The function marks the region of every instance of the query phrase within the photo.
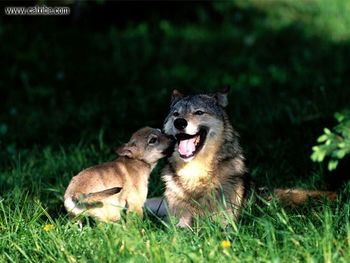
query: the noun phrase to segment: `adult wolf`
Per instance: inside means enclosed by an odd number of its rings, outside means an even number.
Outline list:
[[[168,162],[162,172],[162,177],[166,185],[165,194],[165,203],[162,199],[156,198],[147,200],[146,207],[160,216],[168,216],[165,209],[167,204],[170,214],[179,219],[178,226],[187,227],[192,225],[194,216],[205,214],[220,218],[222,223],[226,222],[226,215],[235,221],[238,217],[251,186],[244,161],[244,157],[239,143],[237,131],[233,128],[224,109],[228,103],[227,95],[229,90],[228,87],[214,94],[200,94],[189,96],[184,96],[176,90],[173,91],[170,111],[164,122],[164,132],[175,137],[177,142],[173,154],[169,157]],[[334,200],[337,195],[333,192],[304,190],[305,189],[274,189],[272,194],[268,192],[267,199],[271,199],[272,195],[284,203],[291,205],[297,205],[305,203],[309,198],[316,199],[324,196]]]
[[[207,212],[212,215],[217,215],[220,211],[234,219],[237,219],[247,193],[249,185],[243,154],[238,139],[238,133],[234,130],[224,109],[228,105],[227,94],[230,89],[226,88],[214,94],[201,94],[190,96],[184,96],[175,89],[173,93],[170,112],[164,123],[164,132],[175,137],[177,141],[174,151],[162,173],[166,185],[165,196],[171,214],[179,219],[179,226],[191,226],[193,215],[199,215]]]

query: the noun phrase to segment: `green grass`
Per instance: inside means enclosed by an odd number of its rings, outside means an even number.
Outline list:
[[[82,231],[68,218],[63,208],[62,195],[69,180],[80,168],[111,157],[106,151],[107,147],[102,141],[100,150],[85,144],[55,151],[49,148],[38,150],[16,161],[13,168],[1,174],[3,192],[0,202],[0,260],[12,262],[133,262],[200,262],[204,261],[243,262],[255,261],[260,262],[347,262],[350,258],[350,202],[346,198],[334,204],[315,204],[299,209],[285,209],[274,203],[268,205],[262,202],[249,203],[243,212],[241,220],[236,224],[231,222],[228,228],[222,229],[219,224],[205,219],[199,220],[192,230],[177,229],[173,224],[166,225],[149,218],[142,220],[136,217],[114,224],[94,224],[87,222]],[[224,249],[220,243],[228,239],[232,245]],[[15,189],[8,189],[9,185],[15,185]],[[52,229],[44,229],[48,225],[52,225]]]
[[[133,14],[135,5],[107,6],[116,12],[97,21],[90,16],[99,12],[106,3],[96,4],[89,2],[82,5],[82,15],[76,22],[62,18],[0,17],[0,35],[3,40],[0,49],[0,262],[90,262],[94,261],[127,262],[151,261],[160,262],[224,261],[231,262],[350,262],[349,187],[340,187],[340,168],[328,175],[322,165],[312,163],[310,159],[311,148],[324,127],[334,125],[333,112],[349,109],[350,87],[349,63],[350,41],[349,2],[341,0],[290,1],[286,0],[238,1],[229,2],[178,4],[169,9],[159,4],[154,5],[154,11],[144,5],[146,15],[139,18]],[[147,218],[142,221],[136,219],[112,225],[96,224],[87,225],[81,232],[68,218],[62,202],[63,193],[72,176],[86,167],[115,158],[113,148],[127,141],[132,132],[145,125],[160,127],[168,111],[171,90],[176,87],[183,92],[210,92],[225,84],[232,86],[227,110],[233,124],[241,134],[241,140],[251,175],[258,186],[280,187],[331,188],[338,189],[342,196],[335,204],[311,204],[299,209],[286,209],[277,204],[252,203],[247,206],[239,222],[224,230],[217,224],[204,220],[191,231],[178,229]],[[149,197],[161,195],[164,189],[160,176],[163,160],[151,176]],[[225,249],[221,247],[222,240],[230,240],[231,246]],[[345,160],[340,162],[348,175],[350,170]]]

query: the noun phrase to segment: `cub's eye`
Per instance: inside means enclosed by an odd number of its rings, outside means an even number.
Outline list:
[[[196,110],[194,114],[197,115],[202,115],[205,113],[203,111],[199,110],[197,110],[197,112]]]
[[[173,115],[174,117],[178,117],[179,115],[179,113],[178,112],[174,112]]]
[[[155,144],[157,141],[157,137],[153,137],[149,140],[148,144]]]

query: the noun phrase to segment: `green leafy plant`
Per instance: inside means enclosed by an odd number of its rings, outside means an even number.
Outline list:
[[[338,164],[339,160],[343,159],[346,155],[350,153],[350,111],[345,111],[341,113],[335,113],[335,117],[338,122],[338,124],[331,130],[327,128],[324,128],[324,133],[316,141],[321,144],[315,146],[312,148],[313,152],[310,158],[315,162],[324,162],[325,157],[329,157],[328,166],[329,171],[335,170]]]

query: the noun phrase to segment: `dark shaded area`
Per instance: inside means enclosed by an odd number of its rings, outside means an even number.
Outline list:
[[[224,10],[217,8],[212,2],[138,3],[89,2],[71,5],[72,15],[68,17],[19,17],[1,16],[0,75],[0,124],[3,130],[0,136],[0,155],[2,168],[9,171],[20,152],[24,159],[36,145],[39,149],[49,145],[56,149],[81,142],[97,144],[99,131],[104,130],[104,139],[111,148],[127,140],[133,131],[145,125],[160,127],[167,113],[171,90],[176,87],[184,93],[211,92],[225,84],[231,85],[232,89],[227,110],[235,126],[241,135],[241,140],[253,178],[261,185],[292,186],[301,181],[325,188],[329,187],[320,175],[323,170],[309,160],[311,147],[324,127],[333,125],[333,112],[349,107],[350,95],[350,77],[349,73],[350,45],[346,42],[335,42],[305,33],[304,24],[296,23],[278,30],[267,27],[262,21],[267,15],[252,7],[241,7],[231,4]],[[48,182],[54,185],[60,180],[53,176]],[[345,165],[343,174],[349,174],[349,167]],[[338,183],[331,188],[340,187]]]

